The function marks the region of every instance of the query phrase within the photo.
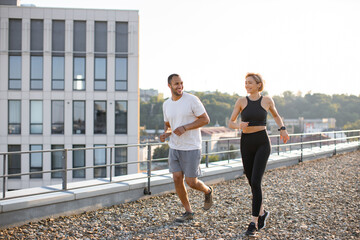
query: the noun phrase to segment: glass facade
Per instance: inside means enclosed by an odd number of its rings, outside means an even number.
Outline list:
[[[107,63],[107,59],[104,57],[97,57],[95,58],[94,67],[94,72],[95,76],[94,81],[94,90],[99,90],[106,91],[107,89],[107,79],[106,77],[107,73],[106,69]]]
[[[52,103],[52,109],[51,114],[52,118],[51,133],[54,134],[64,134],[64,101],[60,100],[53,100]]]
[[[85,134],[85,126],[86,128],[85,121],[85,105],[86,107],[85,101],[73,101],[73,134]]]
[[[106,149],[104,148],[100,148],[98,149],[94,149],[94,166],[101,165],[105,165],[106,163]],[[105,178],[106,176],[106,167],[98,167],[94,168],[94,178]],[[106,145],[101,144],[97,144],[93,146],[96,147],[106,147]]]
[[[31,100],[30,103],[30,133],[33,134],[42,134],[43,130],[43,104],[41,100]]]
[[[57,151],[55,152],[51,152],[51,170],[54,170],[63,169],[63,161],[62,154],[63,156],[63,151]],[[52,172],[51,175],[52,178],[61,178],[62,176],[62,172],[60,171],[58,172]],[[51,149],[64,149],[64,145],[51,145]]]
[[[63,56],[53,56],[52,59],[52,90],[64,90],[64,84],[65,66],[65,60]]]
[[[43,88],[43,45],[44,31],[43,20],[39,20],[33,19],[31,20],[30,39],[30,55],[31,53],[30,62],[30,89],[33,90],[42,90]]]
[[[117,57],[115,60],[115,90],[120,91],[126,91],[127,89],[127,58],[123,58]]]
[[[30,60],[30,64],[31,68],[30,69],[30,89],[33,90],[42,90],[43,88],[43,57],[41,56],[31,56]]]
[[[107,121],[106,110],[106,101],[94,101],[94,134],[106,134]]]
[[[42,171],[43,169],[43,155],[40,151],[39,153],[31,153],[30,156],[30,172],[35,172]],[[42,145],[30,145],[30,151],[42,150]],[[42,178],[42,173],[41,173],[30,174],[30,178]]]
[[[8,134],[21,134],[21,101],[19,100],[9,100],[8,103]]]
[[[126,134],[127,132],[127,101],[115,101],[115,133],[118,134]]]
[[[86,89],[85,72],[86,64],[85,57],[74,57],[73,60],[73,89],[76,90],[84,90]]]
[[[21,173],[21,154],[12,154],[8,155],[8,174],[16,174]],[[8,145],[8,152],[16,152],[21,151],[21,145]],[[9,177],[9,179],[16,178],[22,178],[19,176],[12,176],[14,177]]]
[[[128,23],[126,22],[116,22],[115,45],[115,57],[116,55],[115,64],[115,90],[120,91],[126,91],[127,89],[128,71],[127,72],[128,58]]]
[[[20,56],[16,56],[10,55],[9,58],[9,82],[8,89],[11,90],[21,90],[21,83],[22,65],[22,57]]]
[[[123,147],[119,148],[115,148],[115,163],[126,163],[127,161],[127,147]],[[120,164],[122,165],[115,166],[115,176],[127,175],[127,164]],[[117,146],[119,146],[118,144]]]
[[[73,168],[76,168],[85,167],[85,150],[74,150],[73,153]],[[85,178],[85,169],[80,169],[78,170],[73,170],[73,178]],[[73,148],[85,148],[85,145],[73,145]]]

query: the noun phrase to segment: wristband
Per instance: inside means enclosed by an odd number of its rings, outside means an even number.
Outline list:
[[[278,131],[285,130],[287,129],[285,128],[287,127],[283,126],[279,128]]]

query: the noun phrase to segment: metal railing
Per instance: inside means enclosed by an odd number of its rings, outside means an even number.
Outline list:
[[[61,172],[61,179],[62,185],[61,189],[52,190],[51,192],[64,191],[71,189],[75,189],[78,187],[73,187],[69,188],[68,177],[68,172],[88,169],[105,168],[111,175],[107,178],[102,178],[102,183],[90,185],[92,186],[121,182],[121,180],[114,179],[114,168],[119,167],[126,167],[131,164],[147,165],[143,175],[132,177],[131,180],[147,178],[147,186],[144,190],[144,194],[151,195],[151,178],[159,176],[167,175],[168,173],[153,174],[153,166],[161,162],[166,163],[168,159],[167,157],[153,159],[153,151],[154,147],[160,147],[168,143],[146,143],[144,144],[138,144],[110,146],[79,148],[29,151],[13,152],[4,152],[0,153],[2,157],[2,175],[0,175],[0,179],[2,179],[2,199],[10,199],[22,196],[11,197],[7,197],[7,192],[8,180],[17,177],[35,174],[49,174]],[[280,142],[280,135],[268,135],[272,145],[272,154],[279,154],[285,152],[300,151],[300,155],[299,162],[302,162],[304,149],[311,149],[315,146],[321,148],[325,146],[333,146],[333,154],[336,154],[338,144],[343,143],[356,142],[360,147],[360,130],[350,130],[346,131],[336,131],[309,133],[290,134],[290,139],[288,143],[284,144]],[[62,168],[60,169],[41,171],[31,171],[24,173],[16,173],[8,174],[8,165],[9,157],[18,154],[22,155],[25,154],[42,153],[40,154],[48,153],[50,154],[55,152],[62,152]],[[212,140],[203,140],[202,161],[207,169],[218,165],[209,166],[211,162],[215,162],[223,160],[227,160],[227,164],[232,164],[241,161],[240,142],[240,137],[227,138]],[[69,152],[80,151],[93,151],[97,149],[105,149],[106,156],[110,156],[108,163],[101,165],[96,165],[81,167],[67,167],[67,161]],[[118,148],[133,148],[131,147],[141,148],[146,147],[147,151],[147,159],[139,161],[114,163],[114,150]],[[35,193],[33,194],[26,194],[26,196],[36,195],[42,193]],[[213,148],[210,147],[214,141],[216,142]],[[84,179],[85,182],[90,179]]]

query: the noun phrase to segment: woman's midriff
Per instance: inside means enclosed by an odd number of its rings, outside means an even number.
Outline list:
[[[266,129],[266,126],[251,126],[244,128],[242,132],[245,133],[252,133],[261,131]]]

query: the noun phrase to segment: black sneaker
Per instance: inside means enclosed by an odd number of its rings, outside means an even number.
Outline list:
[[[194,213],[192,212],[186,212],[181,216],[176,218],[175,221],[177,222],[181,222],[181,223],[187,220],[192,220],[194,215]]]
[[[204,206],[204,210],[209,210],[213,204],[213,188],[211,187],[209,187],[211,191],[210,193],[206,194],[205,195]]]
[[[250,236],[255,236],[256,234],[257,229],[255,223],[253,222],[251,222],[248,227],[247,232],[246,230],[245,235]]]
[[[259,216],[258,219],[258,230],[259,230],[265,227],[266,225],[266,221],[269,216],[270,213],[264,210],[264,214],[263,216]]]

